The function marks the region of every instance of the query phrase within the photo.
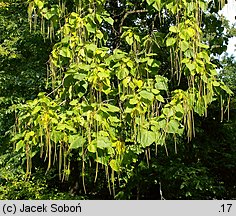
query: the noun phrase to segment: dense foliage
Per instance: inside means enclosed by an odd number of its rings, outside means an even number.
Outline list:
[[[174,199],[190,199],[235,198],[235,186],[229,182],[234,175],[235,148],[234,137],[224,137],[226,133],[234,134],[234,112],[230,122],[222,123],[224,115],[229,112],[230,97],[234,94],[223,81],[232,85],[227,81],[229,64],[223,62],[222,76],[218,76],[216,69],[220,62],[213,56],[224,51],[230,35],[224,32],[225,21],[215,14],[220,8],[218,1],[207,1],[142,0],[138,1],[80,0],[69,1],[59,0],[19,0],[0,3],[1,41],[1,123],[2,154],[0,158],[0,188],[2,199],[98,199],[102,198],[131,199],[155,199],[159,198]],[[218,38],[212,36],[213,31],[217,33]],[[215,131],[220,131],[222,135],[215,135]]]

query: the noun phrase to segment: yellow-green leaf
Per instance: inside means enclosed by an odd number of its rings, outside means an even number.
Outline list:
[[[112,159],[110,162],[110,166],[114,171],[119,172],[119,162],[118,164],[117,160]]]
[[[167,47],[172,46],[176,43],[176,38],[170,37],[168,39],[167,37],[166,44]]]
[[[97,147],[93,144],[92,143],[88,145],[88,151],[92,153],[96,153],[97,151]]]
[[[16,151],[19,151],[23,146],[24,148],[24,143],[21,139],[18,143],[17,141],[16,147]]]
[[[69,141],[70,145],[69,148],[72,149],[76,149],[80,147],[82,147],[86,140],[83,136],[77,135],[70,135],[69,137]]]
[[[153,93],[149,92],[145,90],[143,90],[139,93],[141,97],[150,101],[151,101],[155,98],[154,97]]]

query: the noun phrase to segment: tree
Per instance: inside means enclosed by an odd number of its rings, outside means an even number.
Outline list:
[[[26,182],[25,177],[24,161],[20,152],[13,151],[13,145],[10,144],[10,131],[15,122],[15,110],[13,106],[25,103],[26,100],[33,99],[37,96],[40,91],[45,91],[45,86],[47,74],[46,62],[47,62],[51,47],[49,40],[44,40],[41,35],[40,31],[30,32],[26,7],[27,6],[24,1],[0,1],[0,69],[1,73],[0,82],[0,164],[0,199],[35,199],[42,198],[46,190],[49,194],[50,193],[45,186],[45,179],[40,177]]]
[[[194,112],[200,116],[207,115],[208,105],[218,97],[226,97],[232,94],[231,90],[217,78],[216,66],[211,62],[208,45],[202,42],[201,18],[207,8],[207,1],[162,1],[158,0],[122,1],[89,0],[77,1],[51,1],[31,0],[28,9],[31,28],[39,21],[43,35],[57,41],[54,46],[49,59],[49,85],[53,90],[49,92],[41,92],[37,98],[17,107],[17,122],[15,128],[16,133],[12,140],[16,145],[16,150],[24,153],[27,163],[27,173],[30,174],[32,169],[32,159],[43,158],[47,161],[48,172],[54,165],[58,171],[60,180],[64,180],[73,175],[75,180],[73,190],[78,190],[78,186],[82,186],[86,193],[86,184],[92,184],[91,174],[94,173],[94,182],[98,178],[107,179],[108,189],[112,183],[114,194],[118,178],[128,183],[143,156],[149,161],[159,146],[163,146],[168,154],[168,144],[170,139],[177,141],[184,133],[191,140],[195,133],[194,128]],[[104,174],[102,178],[100,173]]]
[[[0,37],[1,43],[0,47],[1,51],[0,58],[0,68],[1,74],[0,83],[1,89],[0,93],[1,109],[1,119],[0,119],[2,142],[4,142],[4,138],[9,139],[9,135],[5,137],[5,132],[14,124],[15,120],[14,111],[10,108],[13,104],[17,104],[36,97],[40,91],[45,91],[45,83],[47,71],[46,70],[46,64],[50,50],[50,48],[48,41],[43,42],[43,39],[39,31],[30,34],[27,18],[27,11],[25,11],[26,5],[21,3],[1,3],[0,8]]]

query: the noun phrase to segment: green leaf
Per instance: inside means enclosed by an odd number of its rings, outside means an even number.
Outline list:
[[[75,106],[78,105],[78,101],[79,100],[75,99],[73,100],[69,103],[71,106]]]
[[[178,31],[178,28],[175,26],[170,26],[169,31],[175,33],[179,32]]]
[[[186,63],[187,68],[191,71],[192,71],[196,68],[195,64],[190,63]]]
[[[55,12],[53,11],[49,11],[43,16],[48,20],[50,20],[55,14]]]
[[[127,53],[119,49],[115,49],[112,56],[114,60],[119,60],[125,58],[126,58]]]
[[[180,123],[177,121],[172,119],[172,120],[169,121],[167,127],[167,132],[170,133],[174,133],[181,134],[183,130],[179,129]]]
[[[31,139],[29,138],[33,136],[34,136],[35,132],[34,134],[34,131],[31,131],[27,133],[26,134],[24,139],[27,140]]]
[[[76,133],[76,129],[73,127],[69,125],[66,125],[65,128],[68,129],[68,130],[73,132]]]
[[[109,116],[108,119],[110,122],[119,123],[120,123],[120,119],[115,116]]]
[[[105,78],[109,78],[110,76],[110,75],[109,71],[104,71],[106,70],[102,71],[97,74],[99,78],[103,78],[101,79]]]
[[[207,9],[208,5],[207,7],[208,2],[200,1],[199,2],[200,7],[203,11],[207,10]]]
[[[24,144],[23,140],[19,140],[21,141],[17,142],[16,147],[16,151],[18,151],[22,148],[23,148],[25,144]]]
[[[109,137],[109,133],[105,131],[102,130],[98,132],[99,136],[102,137]]]
[[[126,108],[124,111],[124,113],[131,113],[133,110],[133,108],[127,107]]]
[[[69,142],[70,144],[69,149],[76,149],[83,146],[86,141],[86,140],[83,136],[77,135],[70,135],[69,138]]]
[[[110,24],[111,25],[113,25],[114,21],[111,17],[103,17],[104,21]]]
[[[134,33],[134,37],[137,42],[141,43],[140,36],[135,34]]]
[[[152,131],[145,130],[141,130],[141,135],[140,142],[141,146],[145,148],[146,147],[150,146],[151,144],[155,142],[156,138],[155,133]]]
[[[117,160],[112,159],[110,162],[110,166],[114,171],[119,172],[119,162],[118,164]]]
[[[151,101],[155,98],[154,97],[153,93],[149,92],[145,90],[143,90],[139,93],[141,97],[150,101]]]
[[[64,131],[67,125],[65,124],[59,123],[57,126],[57,130],[63,131],[63,129]]]
[[[97,147],[92,143],[88,145],[88,151],[92,153],[96,153],[97,151]]]
[[[207,49],[209,48],[209,46],[205,44],[201,43],[196,44],[200,47]]]
[[[109,160],[109,156],[102,156],[98,157],[94,160],[97,162],[106,166],[108,165]]]
[[[173,109],[171,108],[169,108],[165,106],[162,110],[163,114],[164,114],[169,117],[174,115]]]
[[[222,90],[223,89],[227,94],[232,95],[233,93],[230,89],[229,87],[224,84],[220,84],[222,85],[220,86]]]
[[[96,37],[100,39],[102,39],[104,35],[103,34],[100,30],[97,30],[96,33]]]
[[[73,77],[74,79],[82,81],[83,80],[87,77],[87,74],[79,73],[80,74],[75,74]]]
[[[161,96],[163,95],[158,94],[160,95],[156,95],[156,99],[161,102],[164,103],[165,102],[163,97]]]
[[[96,140],[97,144],[97,148],[104,149],[104,148],[108,148],[112,146],[112,144],[108,137],[106,137],[98,136]]]
[[[87,23],[86,26],[87,31],[91,33],[95,33],[96,29],[96,25],[95,25],[92,23]]]
[[[105,105],[108,109],[109,112],[120,112],[120,109],[116,106],[109,104],[105,104]]]
[[[59,50],[59,55],[60,55],[64,57],[71,58],[72,56],[71,52],[69,48],[70,47],[62,47],[60,51]]]
[[[220,82],[214,81],[213,80],[213,85],[216,86],[220,86]]]
[[[166,127],[166,123],[167,125],[166,119],[160,119],[157,121],[157,125],[159,129],[165,129]]]
[[[133,98],[129,100],[129,103],[132,105],[134,105],[138,103],[140,101],[136,98]]]
[[[168,89],[168,83],[167,85],[168,80],[167,78],[159,75],[156,75],[155,78],[156,81],[155,88],[159,90],[163,90],[167,91]]]
[[[152,58],[146,57],[148,58],[144,58],[147,59],[147,63],[149,66],[153,66],[152,65],[154,61],[154,59]]]
[[[205,103],[203,98],[202,97],[198,98],[198,99],[194,108],[194,111],[200,115],[201,116],[203,116],[205,112]]]
[[[14,142],[24,137],[24,133],[17,133],[11,140],[11,142]]]
[[[161,9],[161,0],[155,0],[154,4],[153,5],[154,8],[158,11],[162,10]]]
[[[57,143],[61,140],[63,139],[63,133],[60,131],[54,131],[56,130],[52,131],[51,136],[51,140],[55,142],[56,143]]]
[[[117,77],[120,81],[121,80],[125,78],[129,75],[129,70],[126,68],[121,68],[121,69],[117,71]]]
[[[44,5],[44,2],[40,0],[34,0],[35,4],[37,5],[39,9],[42,9]]]
[[[78,63],[78,68],[85,71],[89,71],[91,69],[91,65],[89,65],[84,63],[80,63],[79,65]],[[88,44],[85,46],[87,50],[95,51],[97,48],[97,46],[93,44]]]
[[[36,106],[32,112],[32,115],[34,115],[39,112],[42,108],[41,106]]]
[[[127,43],[131,46],[133,43],[133,37],[126,36],[125,40],[126,40]]]
[[[180,41],[180,48],[184,53],[189,47],[189,43],[185,41]]]
[[[156,1],[154,0],[147,0],[148,5],[150,5]]]
[[[172,46],[176,43],[176,38],[170,37],[168,39],[167,37],[166,44],[167,47]]]
[[[155,93],[153,94],[157,95],[161,92],[160,91],[156,89],[152,89],[152,93]]]
[[[91,43],[86,45],[85,44],[85,48],[88,50],[95,52],[97,48],[97,46],[95,44]],[[89,67],[89,66],[88,65],[88,67]]]
[[[187,28],[187,32],[189,36],[189,37],[193,37],[196,33],[194,29],[192,27],[188,27],[190,28]]]
[[[102,23],[102,19],[100,15],[97,13],[96,12],[96,17],[97,21],[101,24]]]

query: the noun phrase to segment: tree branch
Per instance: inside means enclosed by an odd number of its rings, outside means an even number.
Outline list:
[[[147,10],[133,10],[135,11],[130,11],[126,12],[124,16],[122,17],[121,22],[119,26],[120,28],[119,27],[119,32],[121,35],[123,24],[128,15],[136,13],[145,13],[149,11]]]

